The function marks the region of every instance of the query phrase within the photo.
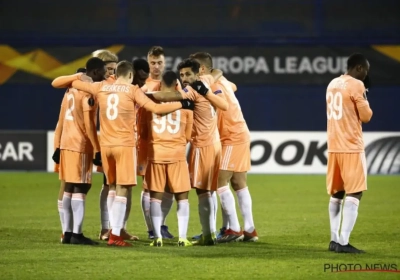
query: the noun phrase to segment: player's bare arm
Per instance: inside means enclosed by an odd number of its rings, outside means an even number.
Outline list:
[[[227,111],[229,107],[229,105],[227,101],[223,97],[219,95],[215,95],[210,89],[205,96],[206,99],[209,100],[212,105],[217,108],[223,111]]]
[[[169,91],[160,91],[152,93],[148,93],[151,95],[148,95],[152,97],[156,100],[161,102],[165,102],[178,101],[183,99],[182,95],[179,91],[175,90],[170,90],[172,91],[167,90]]]
[[[55,88],[66,88],[71,86],[72,82],[76,80],[89,81],[90,77],[81,73],[77,73],[77,74],[70,75],[57,77],[57,78],[52,81],[52,86]]]
[[[95,95],[99,92],[102,82],[88,83],[90,82],[84,82],[80,80],[76,80],[72,82],[72,87],[78,90],[82,91]]]
[[[188,116],[186,126],[186,131],[185,131],[187,143],[188,142],[191,140],[193,124],[193,112],[188,112]]]
[[[89,139],[94,149],[94,153],[100,152],[100,147],[98,139],[97,130],[95,122],[92,111],[86,110],[84,112],[84,119],[85,129]]]
[[[219,69],[212,69],[210,75],[211,73],[211,75],[214,79],[216,81],[223,76],[223,72]]]

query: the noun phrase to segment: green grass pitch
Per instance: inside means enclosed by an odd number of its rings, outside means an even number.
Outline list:
[[[57,209],[57,197],[59,185],[57,174],[37,173],[0,173],[0,279],[187,279],[400,279],[400,273],[359,272],[333,273],[329,270],[324,271],[324,264],[395,264],[400,271],[400,176],[369,176],[369,189],[361,200],[358,219],[351,238],[352,244],[368,252],[363,255],[344,255],[326,251],[329,241],[328,198],[325,187],[325,177],[313,175],[250,175],[248,181],[253,200],[254,219],[260,238],[258,243],[246,243],[224,244],[211,247],[176,247],[176,241],[165,241],[163,248],[149,247],[140,204],[140,187],[134,188],[132,210],[127,229],[141,238],[132,248],[108,248],[105,243],[95,247],[67,245],[60,245],[60,227]],[[102,177],[96,173],[92,189],[87,198],[87,208],[84,229],[86,237],[97,238],[100,224],[98,203]],[[198,219],[196,195],[193,191],[190,195],[191,212],[188,236],[199,233],[200,228]],[[176,202],[166,221],[173,235],[177,233]],[[221,220],[219,211],[218,227]]]

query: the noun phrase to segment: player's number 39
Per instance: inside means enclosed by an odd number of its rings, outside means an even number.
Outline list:
[[[333,119],[335,120],[339,120],[342,118],[343,114],[343,98],[341,92],[336,92],[334,95],[332,92],[328,92],[326,96],[327,108],[327,119],[329,120]]]
[[[106,115],[109,120],[114,120],[117,118],[118,114],[118,108],[117,108],[119,101],[119,97],[117,94],[113,93],[107,97],[107,104]]]
[[[177,110],[179,111],[175,111],[176,115],[175,119],[173,119],[173,113],[170,113],[166,115],[160,115],[162,116],[153,113],[153,122],[157,125],[153,125],[153,129],[156,133],[160,134],[164,132],[167,128],[168,133],[175,134],[180,130],[181,111]]]

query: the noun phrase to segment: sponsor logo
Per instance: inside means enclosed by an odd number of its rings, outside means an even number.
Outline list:
[[[46,170],[46,136],[44,132],[32,132],[10,131],[0,131],[0,170]]]
[[[249,173],[296,174],[326,174],[327,158],[327,141],[325,132],[251,132],[251,169]],[[400,174],[400,132],[364,132],[364,139],[368,170],[368,174]]]
[[[367,162],[368,172],[370,174],[400,174],[400,136],[392,136],[378,139],[374,141],[367,145],[365,149]]]

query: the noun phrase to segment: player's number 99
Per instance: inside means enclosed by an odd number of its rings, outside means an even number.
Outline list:
[[[335,120],[339,120],[342,118],[343,114],[343,98],[341,92],[336,92],[334,95],[332,92],[328,92],[326,96],[327,106],[327,119],[329,120],[333,119]]]
[[[73,121],[74,119],[72,113],[73,112],[75,108],[75,104],[74,95],[72,93],[68,93],[70,94],[67,94],[68,108],[66,111],[65,118],[67,120],[69,120]],[[70,106],[70,100],[72,100],[72,104]]]
[[[106,115],[109,120],[114,120],[117,118],[118,114],[118,108],[117,108],[119,101],[119,96],[115,93],[111,93],[107,98],[107,104]]]
[[[156,125],[153,125],[153,129],[156,133],[160,134],[164,132],[167,128],[168,133],[175,134],[180,130],[181,111],[177,110],[179,111],[175,111],[176,115],[175,119],[173,119],[172,113],[170,113],[166,115],[161,115],[161,117],[158,115],[153,113],[153,120]]]

